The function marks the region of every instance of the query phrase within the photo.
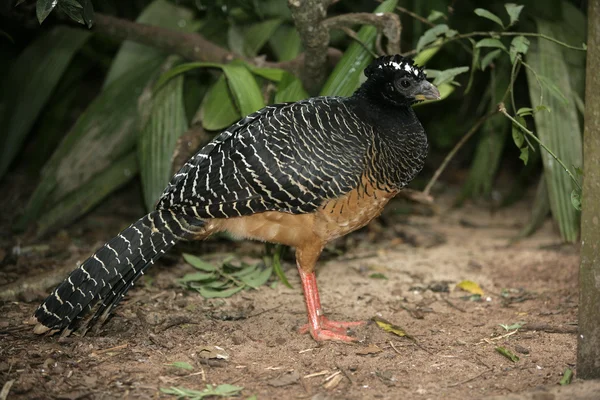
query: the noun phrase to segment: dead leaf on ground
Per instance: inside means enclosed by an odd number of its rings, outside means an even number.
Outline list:
[[[202,359],[215,359],[228,360],[230,356],[225,352],[223,348],[216,346],[203,346],[198,349],[198,357]]]
[[[288,372],[268,381],[267,384],[274,387],[280,387],[290,385],[298,382],[300,378],[300,374],[296,370]]]
[[[374,344],[371,344],[366,347],[362,348],[357,351],[356,352],[357,355],[370,355],[379,353],[383,351],[381,348]]]

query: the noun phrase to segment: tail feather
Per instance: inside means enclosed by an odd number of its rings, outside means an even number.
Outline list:
[[[85,325],[92,325],[100,318],[106,318],[139,276],[179,240],[185,239],[204,225],[202,221],[179,215],[169,210],[163,210],[150,213],[128,227],[108,242],[70,274],[48,297],[36,310],[35,315],[39,323],[50,329],[72,329],[87,314],[96,308],[94,314]]]

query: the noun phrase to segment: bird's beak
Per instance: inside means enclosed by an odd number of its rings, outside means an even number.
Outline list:
[[[424,79],[420,84],[418,91],[416,96],[415,94],[415,99],[420,101],[423,100],[438,100],[441,98],[439,90],[435,86],[429,82]]]

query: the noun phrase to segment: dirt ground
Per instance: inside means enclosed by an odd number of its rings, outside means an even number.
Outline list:
[[[383,318],[403,328],[414,340],[384,331],[372,322],[350,333],[361,340],[355,344],[313,342],[312,337],[295,332],[306,319],[300,284],[291,259],[285,261],[285,269],[293,290],[280,283],[242,292],[230,298],[208,300],[175,284],[175,280],[193,269],[182,261],[177,248],[169,259],[153,268],[118,307],[114,316],[95,333],[61,339],[55,336],[35,336],[27,322],[48,289],[25,291],[9,301],[0,302],[0,388],[4,387],[9,399],[54,398],[58,399],[169,398],[159,389],[173,387],[201,390],[208,384],[231,384],[242,387],[241,398],[276,399],[299,398],[322,399],[465,399],[494,397],[512,399],[600,399],[600,383],[576,381],[565,388],[557,385],[566,368],[575,369],[576,349],[578,248],[562,244],[549,219],[533,237],[508,245],[528,218],[527,202],[493,212],[470,204],[459,209],[451,208],[451,192],[437,198],[437,212],[399,199],[390,204],[381,219],[332,245],[323,257],[317,274],[326,315],[349,320]],[[142,213],[134,188],[120,192],[79,223],[50,237],[36,240],[12,236],[4,223],[0,246],[0,289],[63,266],[73,266]],[[245,259],[259,259],[263,244],[212,240],[184,249],[212,260],[222,260],[227,252]],[[464,280],[477,282],[485,294],[478,302],[455,285]],[[504,347],[520,357],[516,363],[500,354],[495,347]],[[187,361],[194,369],[186,370],[168,364]],[[499,326],[524,323],[518,331]]]

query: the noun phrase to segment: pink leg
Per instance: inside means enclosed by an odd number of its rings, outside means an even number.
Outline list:
[[[311,336],[317,341],[332,340],[346,341],[347,342],[355,341],[358,339],[345,335],[347,328],[362,325],[364,321],[351,322],[337,321],[329,321],[323,314],[316,282],[316,276],[314,272],[310,273],[306,273],[303,269],[298,267],[302,283],[307,310],[309,323],[300,328],[300,333],[305,333],[310,332]]]

